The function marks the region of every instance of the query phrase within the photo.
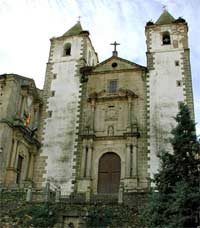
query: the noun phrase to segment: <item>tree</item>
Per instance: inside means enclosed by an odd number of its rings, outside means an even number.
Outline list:
[[[159,156],[161,163],[160,171],[154,177],[156,188],[151,191],[146,208],[144,210],[141,215],[144,224],[149,228],[164,228],[180,228],[184,227],[191,228],[195,228],[199,222],[198,214],[200,213],[200,172],[199,170],[200,166],[199,151],[200,147],[195,132],[195,125],[190,116],[188,106],[182,103],[180,106],[180,110],[175,118],[177,125],[172,131],[173,138],[171,140],[173,150],[173,154],[166,152],[162,152]]]

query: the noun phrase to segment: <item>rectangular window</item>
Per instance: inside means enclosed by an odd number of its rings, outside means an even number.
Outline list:
[[[52,97],[55,96],[55,91],[51,91],[51,95]]]
[[[182,101],[178,101],[178,109],[180,109],[181,105],[183,102]]]
[[[48,111],[47,114],[48,119],[49,118],[52,117],[52,111]]]
[[[108,92],[111,93],[116,93],[117,89],[117,80],[110,80],[108,84]]]
[[[181,87],[182,86],[182,82],[179,80],[176,81],[177,87]]]
[[[179,60],[175,61],[175,66],[179,66],[179,61],[177,61]]]

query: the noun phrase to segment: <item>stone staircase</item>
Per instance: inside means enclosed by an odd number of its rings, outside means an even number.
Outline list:
[[[94,195],[95,194],[91,195],[91,199],[90,202],[96,204],[94,203],[101,204],[117,204],[118,202],[118,194],[98,194]]]

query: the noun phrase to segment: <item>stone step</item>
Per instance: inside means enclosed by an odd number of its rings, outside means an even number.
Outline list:
[[[94,195],[91,195],[91,203],[97,203],[112,204],[117,204],[118,200],[118,194],[98,194]]]

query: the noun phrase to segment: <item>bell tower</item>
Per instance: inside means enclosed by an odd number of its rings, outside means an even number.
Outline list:
[[[190,109],[192,117],[194,118],[192,86],[190,63],[188,40],[188,27],[186,21],[182,18],[175,19],[167,10],[164,10],[158,20],[154,23],[150,21],[146,25],[145,29],[147,48],[147,66],[148,70],[147,83],[147,97],[148,141],[149,149],[148,147],[149,157],[149,172],[151,179],[157,171],[159,166],[159,161],[157,155],[163,151],[172,152],[172,148],[170,143],[171,131],[175,124],[174,118],[178,112],[180,102],[185,102]]]
[[[42,147],[38,165],[36,165],[36,183],[45,183],[45,181],[49,179],[52,183],[61,186],[61,192],[65,194],[70,194],[73,190],[74,170],[75,172],[74,166],[76,159],[76,154],[77,140],[79,128],[79,118],[81,94],[82,85],[81,85],[79,68],[88,65],[97,64],[97,56],[90,40],[88,31],[83,30],[79,21],[73,27],[61,36],[51,39],[51,44],[49,58],[47,65],[43,96],[43,107],[40,135],[41,133]]]

